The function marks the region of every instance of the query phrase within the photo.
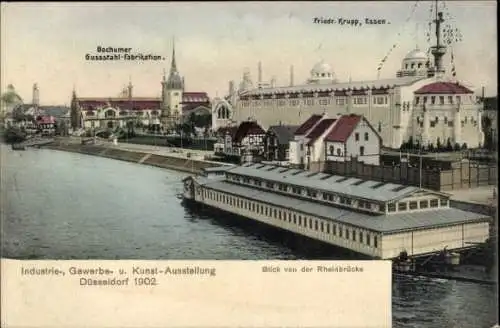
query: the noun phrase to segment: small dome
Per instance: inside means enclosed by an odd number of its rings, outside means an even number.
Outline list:
[[[315,64],[311,71],[312,74],[314,75],[319,74],[319,76],[322,76],[322,74],[333,74],[333,70],[331,66],[323,61],[318,62],[320,63]]]
[[[413,50],[406,55],[404,59],[407,60],[427,60],[428,58],[428,57],[427,53],[422,51],[417,48]]]

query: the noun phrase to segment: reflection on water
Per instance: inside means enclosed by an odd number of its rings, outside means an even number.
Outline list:
[[[182,187],[180,180],[184,175],[176,172],[91,156],[46,150],[13,151],[2,144],[2,194],[2,257],[25,259],[288,259],[307,259],[344,258],[342,253],[329,253],[323,248],[315,248],[310,244],[302,244],[300,240],[261,226],[242,227],[233,217],[216,217],[208,213],[193,212],[181,206],[175,195]],[[491,287],[452,281],[397,276],[393,283],[393,309],[394,327],[407,327],[444,328],[449,327],[478,328],[491,326],[495,320],[494,292]]]

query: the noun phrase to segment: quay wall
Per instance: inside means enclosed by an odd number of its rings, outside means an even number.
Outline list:
[[[211,167],[221,166],[221,164],[206,161],[187,158],[153,154],[153,153],[145,151],[144,152],[127,150],[118,148],[114,148],[111,146],[87,144],[88,145],[76,144],[53,143],[49,145],[44,146],[44,148],[96,156],[135,163],[153,166],[168,169],[189,173],[197,174],[202,172],[203,169]]]

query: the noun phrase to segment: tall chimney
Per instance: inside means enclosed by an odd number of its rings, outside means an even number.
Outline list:
[[[33,86],[32,97],[32,104],[36,107],[40,106],[39,105],[39,90],[37,85],[36,82]]]
[[[259,60],[258,67],[258,83],[261,83],[262,81],[262,64]]]
[[[292,64],[290,67],[290,86],[294,86],[294,67]]]

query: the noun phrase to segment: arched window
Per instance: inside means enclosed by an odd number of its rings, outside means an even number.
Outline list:
[[[422,67],[422,63],[418,63],[418,68],[421,68]]]
[[[334,146],[330,146],[329,149],[331,157],[332,156],[334,155]]]
[[[366,132],[364,134],[364,140],[367,141],[369,140],[369,134],[370,133]]]
[[[115,117],[115,115],[116,115],[114,110],[110,109],[105,112],[105,116],[106,118],[111,117]]]
[[[325,73],[322,73],[321,76],[324,77],[325,77]]]
[[[337,148],[337,155],[340,156],[341,156],[341,149],[339,148]]]
[[[413,62],[411,65],[411,69],[414,69],[415,64]]]

